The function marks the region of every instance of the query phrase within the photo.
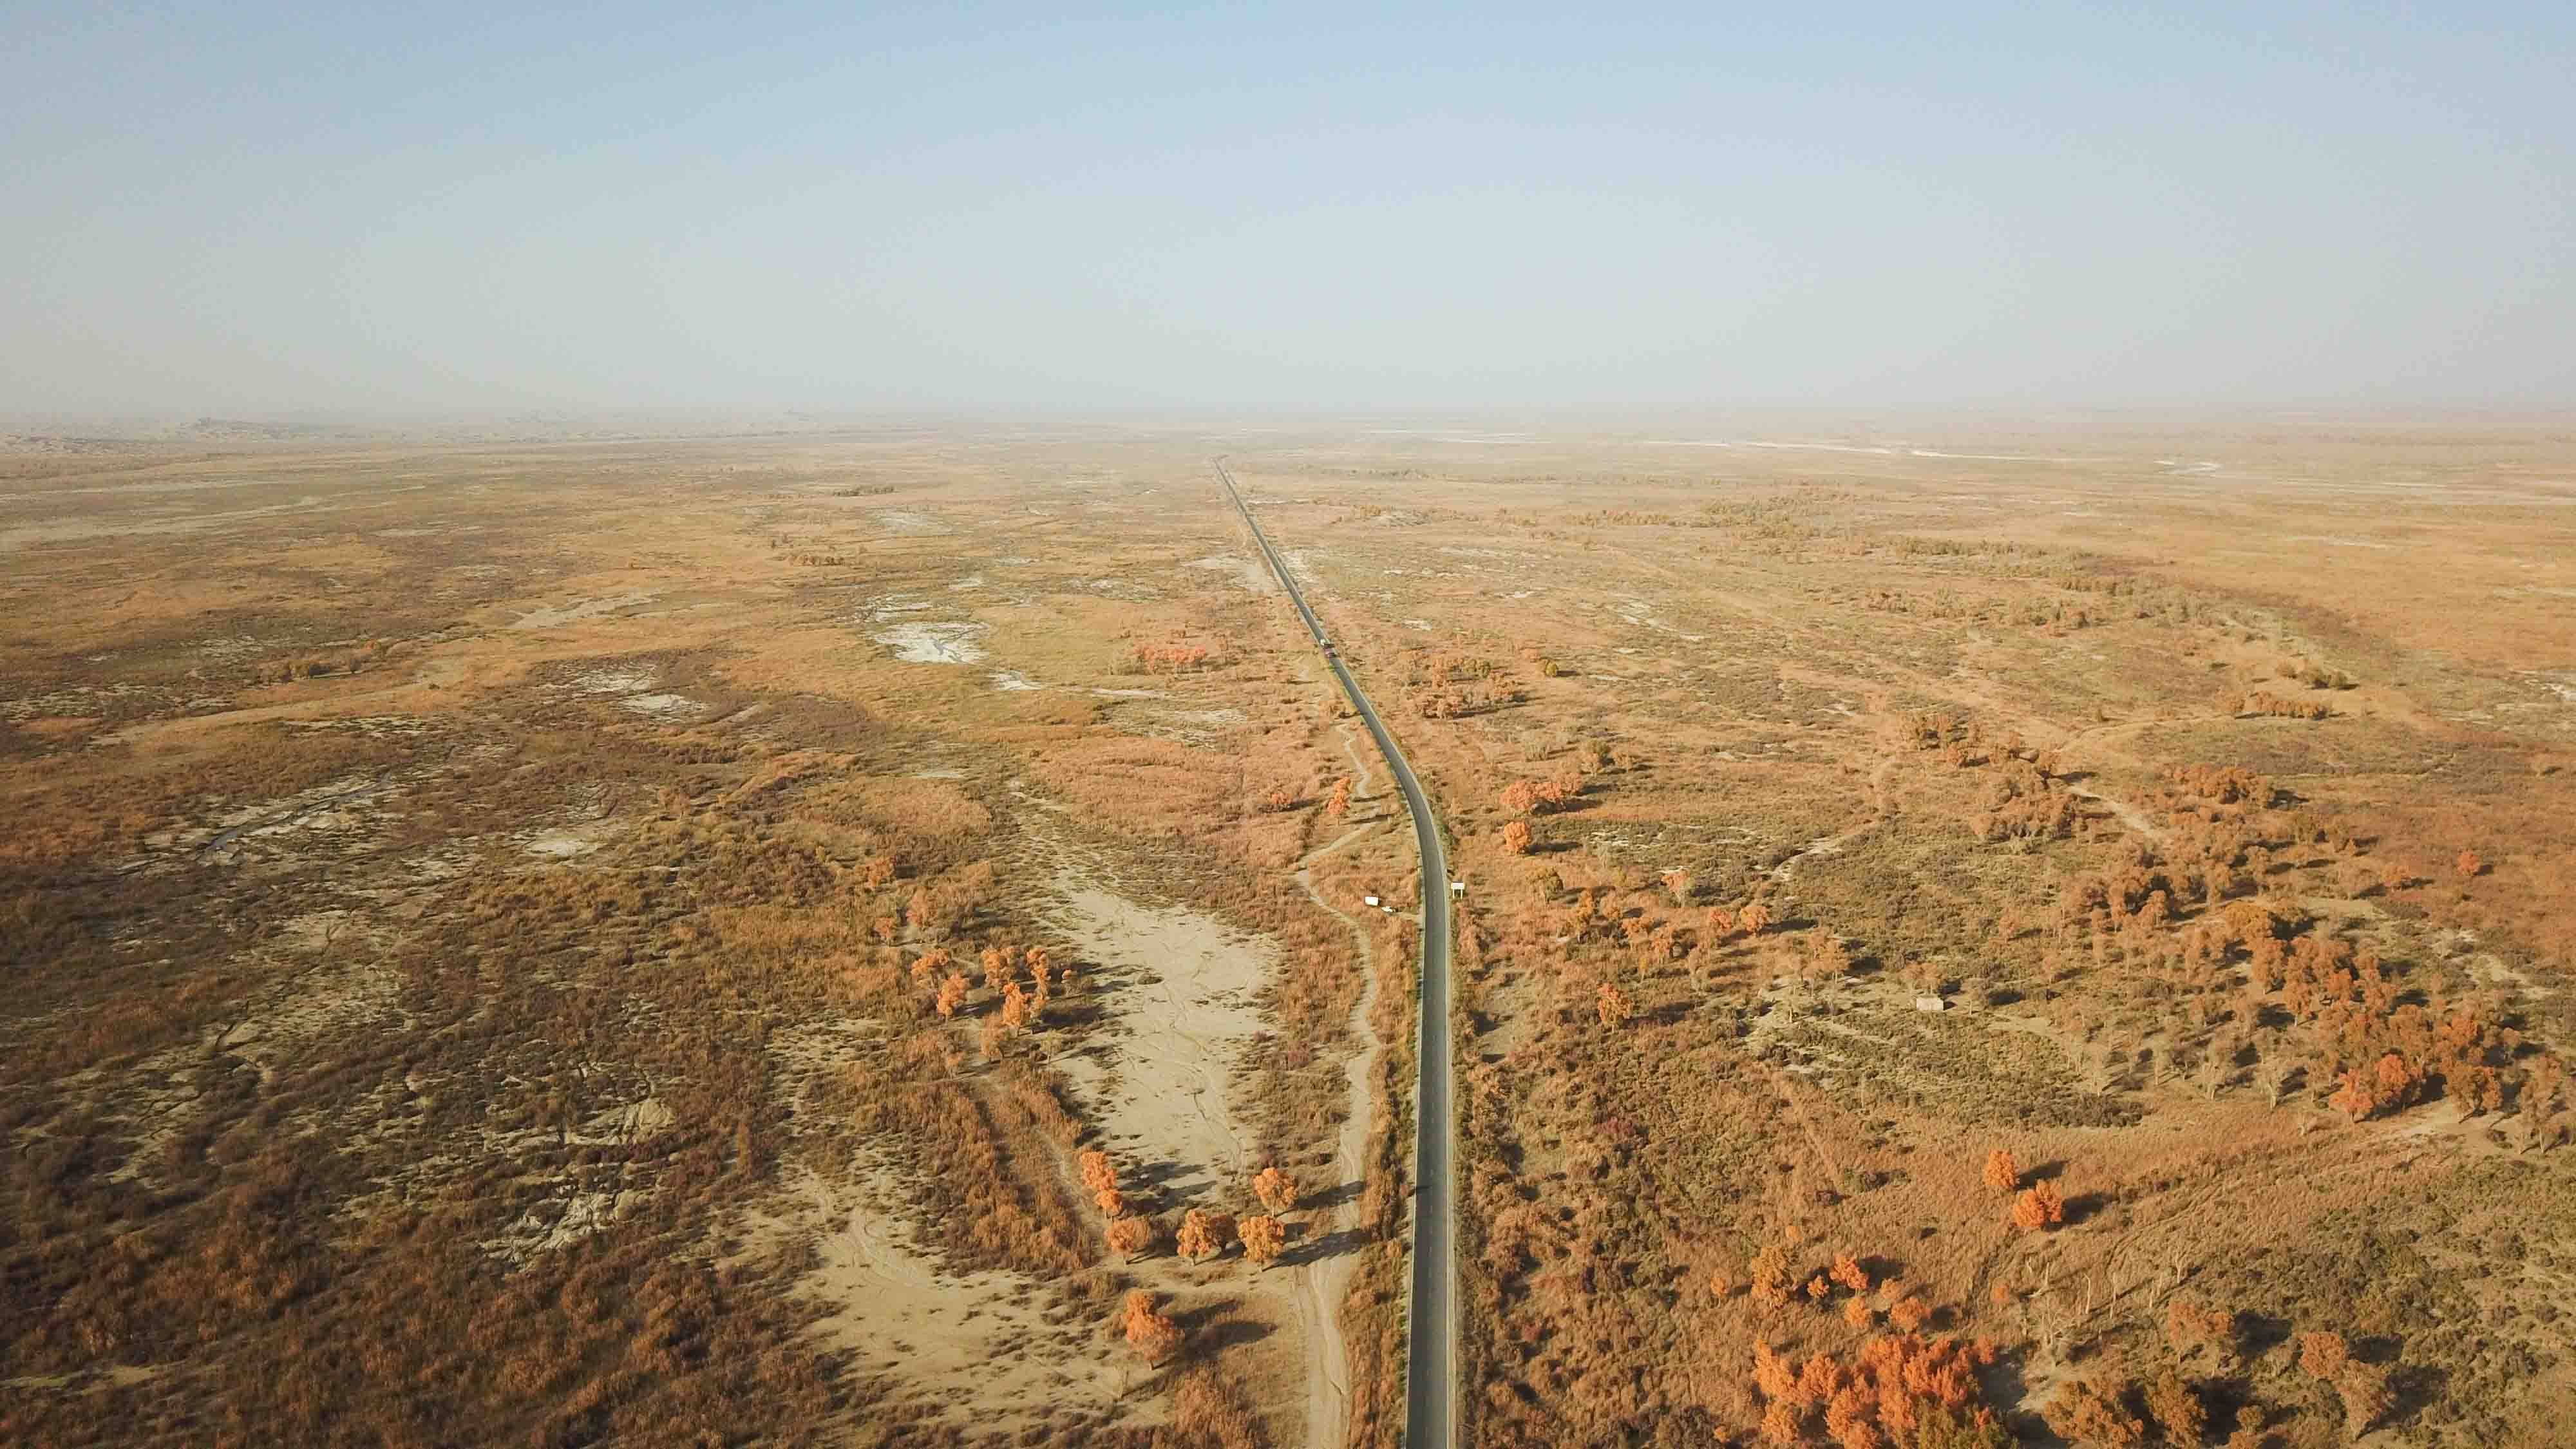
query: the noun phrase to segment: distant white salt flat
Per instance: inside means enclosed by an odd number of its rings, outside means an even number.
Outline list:
[[[1800,441],[1682,439],[1639,439],[1638,446],[1695,447],[1833,452],[1879,456],[1906,456],[1950,460],[2004,461],[2058,464],[2076,464],[2103,461],[2095,458],[2042,455],[1955,452],[1921,448]]]

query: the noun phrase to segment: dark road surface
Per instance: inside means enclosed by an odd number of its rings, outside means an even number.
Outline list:
[[[1429,801],[1376,711],[1339,657],[1335,647],[1219,460],[1215,465],[1228,494],[1320,648],[1346,696],[1375,741],[1403,795],[1414,825],[1422,868],[1422,961],[1417,1013],[1418,1086],[1413,1249],[1408,1338],[1406,1446],[1410,1449],[1449,1449],[1455,1442],[1456,1351],[1452,1075],[1450,1035],[1451,893],[1443,843]]]

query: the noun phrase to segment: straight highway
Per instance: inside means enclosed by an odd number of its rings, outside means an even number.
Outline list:
[[[1457,1352],[1453,1104],[1450,1005],[1452,901],[1444,845],[1431,805],[1404,757],[1219,459],[1214,464],[1228,496],[1320,649],[1349,702],[1374,739],[1406,803],[1414,825],[1421,867],[1422,939],[1416,1046],[1420,1073],[1416,1101],[1414,1235],[1408,1321],[1407,1410],[1403,1443],[1411,1449],[1450,1449],[1454,1446]]]

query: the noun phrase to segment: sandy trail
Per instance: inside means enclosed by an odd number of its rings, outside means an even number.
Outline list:
[[[1349,1427],[1348,1346],[1339,1321],[1339,1308],[1360,1258],[1354,1250],[1315,1258],[1292,1269],[1296,1305],[1307,1352],[1306,1412],[1309,1449],[1323,1449],[1347,1442]],[[1354,1040],[1368,1039],[1369,1049],[1353,1053],[1346,1063],[1347,1112],[1335,1158],[1333,1187],[1355,1187],[1364,1181],[1366,1142],[1371,1113],[1369,1079],[1386,1047],[1368,1035],[1367,1023],[1378,993],[1374,954],[1367,931],[1358,921],[1332,904],[1313,884],[1313,866],[1373,832],[1379,823],[1372,820],[1314,851],[1302,861],[1296,877],[1313,901],[1348,927],[1360,956],[1365,987],[1348,1024]],[[1310,1226],[1326,1237],[1348,1230],[1361,1207],[1355,1190],[1326,1217]],[[1370,774],[1348,722],[1341,726],[1345,747],[1357,771],[1354,800],[1366,798]]]

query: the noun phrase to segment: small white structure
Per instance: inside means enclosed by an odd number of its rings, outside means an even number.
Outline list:
[[[1916,998],[1915,1005],[1918,1012],[1937,1013],[1945,1012],[1950,1009],[1950,1003],[1943,997],[1936,995],[1923,995]]]
[[[1389,914],[1394,914],[1394,908],[1391,906],[1381,906],[1382,912]]]
[[[1373,907],[1381,906],[1381,901],[1379,897],[1375,895],[1365,895],[1363,898],[1364,904]]]
[[[1450,888],[1453,895],[1463,893],[1466,888],[1464,881],[1453,880],[1450,884]]]

